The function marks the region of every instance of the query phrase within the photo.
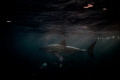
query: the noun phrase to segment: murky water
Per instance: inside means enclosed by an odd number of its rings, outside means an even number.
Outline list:
[[[87,69],[98,69],[105,66],[109,66],[115,62],[120,58],[119,51],[118,53],[120,46],[120,32],[115,30],[114,31],[102,30],[96,30],[96,31],[90,27],[94,23],[95,25],[97,21],[98,22],[101,22],[101,20],[96,21],[94,20],[93,19],[91,24],[90,22],[92,21],[87,20],[83,20],[86,18],[84,17],[83,16],[84,19],[78,20],[79,22],[75,21],[77,20],[76,17],[82,18],[83,14],[79,14],[75,12],[60,13],[53,12],[49,13],[42,13],[38,14],[34,13],[32,17],[32,14],[27,16],[27,19],[24,21],[13,21],[14,24],[10,25],[13,27],[9,30],[11,30],[9,34],[8,33],[6,39],[7,43],[6,44],[8,48],[10,53],[9,56],[12,58],[23,58],[38,68],[40,68],[43,63],[47,63],[47,69],[54,71],[55,67],[57,67],[58,69],[59,60],[56,56],[49,54],[48,54],[43,51],[38,49],[40,48],[47,45],[52,44],[57,44],[64,39],[66,40],[66,44],[69,46],[71,46],[79,48],[87,49],[93,42],[97,40],[97,42],[94,49],[94,53],[95,59],[92,59],[87,52],[79,53],[78,53],[75,55],[70,55],[64,58],[64,60],[62,62],[62,68],[64,71],[68,70],[68,71],[72,70],[78,74],[79,72],[79,70],[77,72],[77,68],[78,69],[85,71],[86,73]],[[94,25],[94,28],[98,28],[98,27]],[[87,13],[83,15],[89,15]]]
[[[19,55],[23,55],[27,57],[28,59],[32,61],[32,62],[37,61],[37,66],[38,66],[44,62],[48,62],[50,59],[51,57],[51,62],[56,63],[56,59],[52,54],[52,57],[44,52],[38,49],[41,47],[51,44],[56,44],[63,40],[65,37],[66,41],[66,44],[69,46],[71,46],[86,49],[95,41],[97,40],[96,46],[95,46],[94,50],[94,54],[96,59],[94,60],[93,61],[87,53],[79,53],[76,55],[71,55],[63,61],[64,64],[68,64],[72,62],[75,66],[75,62],[76,64],[80,64],[84,65],[88,62],[86,61],[91,61],[96,64],[105,59],[107,59],[116,54],[117,53],[114,53],[119,46],[120,37],[120,33],[117,31],[99,31],[95,32],[91,30],[86,26],[81,25],[79,24],[71,26],[62,24],[57,25],[49,24],[49,26],[41,27],[39,27],[38,31],[34,30],[34,27],[33,30],[35,31],[29,31],[30,28],[28,27],[28,31],[30,32],[24,31],[26,32],[17,31],[12,34],[13,48],[13,50],[15,45],[15,49],[18,51]],[[41,32],[42,30],[47,32]],[[23,28],[27,28],[27,27],[24,26]],[[18,29],[19,27],[18,25],[18,27],[16,26]]]

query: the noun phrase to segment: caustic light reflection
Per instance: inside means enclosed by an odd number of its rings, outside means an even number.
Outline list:
[[[98,41],[100,39],[120,39],[120,37],[118,36],[111,36],[109,37],[98,37]]]

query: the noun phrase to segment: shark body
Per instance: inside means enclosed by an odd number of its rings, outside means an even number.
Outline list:
[[[96,43],[96,41],[89,46],[88,49],[83,49],[70,46],[67,46],[66,43],[65,39],[63,40],[58,44],[54,44],[48,45],[44,47],[40,48],[41,49],[47,52],[47,53],[51,53],[58,57],[60,59],[58,60],[62,62],[63,58],[63,56],[64,56],[68,55],[73,54],[73,55],[80,52],[87,52],[91,57],[92,58],[94,59],[95,58],[93,54],[93,50]]]

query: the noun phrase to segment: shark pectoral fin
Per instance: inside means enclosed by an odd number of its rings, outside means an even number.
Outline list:
[[[59,61],[63,62],[61,61],[63,61],[63,57],[61,55],[59,58]]]
[[[57,52],[53,53],[56,54],[54,55],[60,59],[58,60],[62,62],[63,61],[63,57],[61,56],[59,56]]]

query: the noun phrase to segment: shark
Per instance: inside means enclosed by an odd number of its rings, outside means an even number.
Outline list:
[[[56,55],[54,56],[58,57],[60,62],[64,61],[63,60],[63,56],[71,55],[75,55],[77,53],[85,52],[89,54],[92,59],[96,59],[95,58],[93,54],[93,51],[96,43],[97,41],[97,40],[90,45],[87,49],[83,49],[71,46],[69,46],[66,44],[66,40],[64,38],[60,43],[56,44],[52,44],[39,48],[41,51],[41,49],[45,51],[46,53],[50,53]],[[62,66],[62,64],[59,65]]]

